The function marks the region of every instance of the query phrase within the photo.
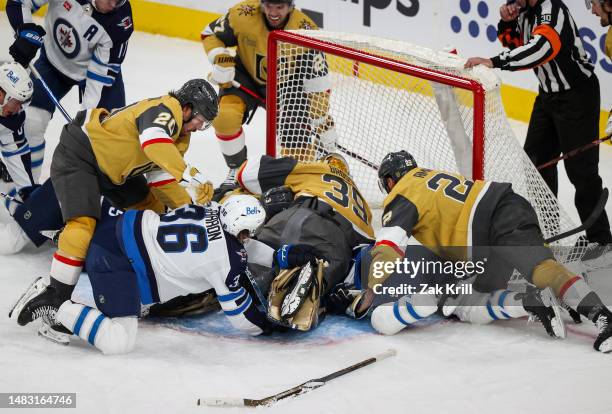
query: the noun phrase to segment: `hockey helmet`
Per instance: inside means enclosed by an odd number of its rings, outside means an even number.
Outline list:
[[[19,64],[12,62],[0,65],[0,87],[5,93],[4,99],[0,104],[0,110],[7,104],[10,99],[14,99],[24,104],[29,102],[33,93],[33,84],[27,71]]]
[[[116,10],[123,6],[128,0],[118,0],[114,8],[114,10]],[[98,10],[98,7],[96,5],[96,0],[90,0],[93,7],[97,10]]]
[[[411,170],[417,167],[416,161],[412,155],[404,150],[388,153],[383,159],[378,170],[379,186],[380,189],[384,194],[389,193],[390,190],[387,184],[387,178],[391,178],[397,182],[407,173]]]
[[[293,7],[294,5],[294,1],[292,0],[261,0],[261,3],[280,4],[287,4],[289,7]]]
[[[234,195],[229,197],[226,201],[222,203],[220,210],[220,219],[224,230],[236,237],[241,233],[246,230],[252,238],[265,221],[266,215],[265,211],[258,199],[250,195]]]
[[[192,110],[192,117],[202,115],[208,122],[207,128],[217,115],[218,111],[218,97],[216,92],[210,83],[203,79],[193,79],[188,81],[179,89],[170,93],[170,95],[176,98],[182,106],[190,106]]]
[[[346,174],[350,176],[350,170],[349,165],[346,159],[339,153],[333,152],[325,155],[320,158],[319,161],[324,162],[332,166],[341,170]]]

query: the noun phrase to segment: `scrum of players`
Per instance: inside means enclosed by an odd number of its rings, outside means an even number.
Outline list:
[[[126,105],[120,69],[132,30],[130,1],[102,0],[58,2],[50,0],[44,28],[32,22],[30,15],[41,2],[8,0],[7,13],[16,34],[9,51],[15,62],[0,66],[0,131],[5,181],[13,181],[15,188],[5,199],[13,220],[2,225],[1,254],[14,254],[29,245],[40,246],[51,241],[56,246],[48,276],[37,278],[17,301],[8,315],[22,326],[40,319],[39,335],[65,345],[76,335],[106,354],[126,353],[135,347],[139,319],[149,314],[180,316],[221,308],[234,328],[252,336],[316,328],[326,314],[339,314],[356,319],[369,318],[375,330],[389,336],[434,315],[482,325],[497,320],[530,316],[538,319],[551,337],[566,337],[560,302],[570,309],[577,323],[583,316],[597,326],[596,351],[612,352],[612,314],[584,279],[561,265],[546,246],[533,207],[506,183],[473,181],[454,173],[425,168],[407,150],[387,153],[378,168],[379,185],[385,196],[381,230],[374,232],[370,208],[354,182],[347,160],[336,150],[334,120],[327,112],[330,89],[324,83],[325,71],[305,80],[303,98],[312,109],[303,114],[312,136],[308,143],[281,142],[281,158],[247,157],[243,127],[260,103],[238,87],[236,81],[264,95],[265,81],[260,66],[248,56],[265,55],[269,30],[301,28],[316,29],[316,25],[289,0],[247,0],[238,4],[202,31],[203,45],[213,67],[209,80],[220,88],[218,94],[207,80],[193,79],[165,95]],[[450,274],[436,275],[438,282],[465,287],[452,293],[423,289],[396,296],[379,293],[400,284],[422,286],[431,276],[421,272],[407,277],[386,264],[408,259],[442,263],[474,260],[485,257],[490,259],[483,272],[459,279]],[[45,129],[56,107],[40,82],[26,70],[44,43],[35,66],[59,100],[76,84],[82,89],[82,110],[63,128],[51,165],[50,179],[38,185]],[[216,191],[205,176],[206,166],[192,166],[184,160],[192,133],[213,126],[230,173]],[[58,33],[49,31],[60,19],[84,47],[68,56],[53,39]],[[73,300],[72,292],[84,268],[91,283],[95,307]],[[521,292],[508,288],[512,272],[519,271],[526,281]],[[423,246],[408,245],[411,236]],[[240,43],[250,36],[258,42]],[[228,49],[238,46],[238,56]]]

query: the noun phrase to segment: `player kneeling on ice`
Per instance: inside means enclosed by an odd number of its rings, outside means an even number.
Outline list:
[[[142,305],[168,301],[178,296],[214,289],[222,308],[234,327],[252,335],[257,335],[269,330],[265,315],[259,308],[257,297],[251,293],[247,267],[247,254],[242,244],[264,223],[265,215],[262,205],[253,196],[232,196],[220,206],[214,203],[207,207],[187,205],[160,216],[151,211],[130,211],[99,224],[92,240],[86,263],[97,309],[67,300],[57,306],[57,292],[42,278],[37,279],[10,312],[20,325],[25,325],[39,318],[43,318],[43,326],[39,333],[57,342],[68,343],[68,334],[74,334],[86,340],[106,354],[128,353],[135,347],[137,321]],[[302,262],[290,262],[291,266],[301,266]]]
[[[381,284],[390,276],[392,269],[384,264],[404,258],[404,252],[399,246],[406,246],[410,236],[414,236],[418,241],[442,258],[474,262],[488,258],[486,277],[482,277],[474,283],[492,290],[505,287],[509,280],[498,280],[510,272],[497,272],[499,263],[514,267],[529,282],[541,289],[550,287],[556,296],[569,307],[595,323],[599,331],[593,347],[600,352],[612,352],[612,314],[582,277],[573,274],[555,260],[551,250],[546,247],[534,209],[524,198],[514,192],[510,183],[471,181],[460,175],[418,167],[414,158],[407,151],[391,152],[385,156],[378,172],[381,191],[388,194],[384,201],[382,227],[373,250],[367,289],[357,310],[363,313],[372,303],[375,285]],[[543,312],[537,316],[549,319],[553,317],[552,312]]]
[[[528,316],[541,322],[551,337],[565,337],[565,327],[560,316],[561,310],[551,289],[547,288],[542,290],[531,286],[522,285],[520,291],[503,288],[482,292],[478,290],[484,288],[480,283],[474,283],[476,276],[468,276],[458,280],[458,276],[467,276],[463,271],[449,272],[443,269],[455,268],[454,262],[442,259],[425,247],[417,245],[408,245],[404,253],[406,257],[410,257],[413,263],[419,264],[410,275],[395,272],[374,290],[376,294],[371,305],[371,323],[378,332],[388,335],[397,333],[407,326],[428,321],[428,317],[433,315],[446,317],[453,316],[464,322],[476,324],[487,324],[496,320],[504,320]],[[357,319],[365,317],[370,312],[355,312],[362,299],[362,286],[367,286],[372,259],[372,245],[368,245],[359,250],[355,257],[353,266],[344,282],[336,286],[324,300],[324,304],[328,312],[348,315]],[[505,269],[511,273],[513,269]],[[486,277],[481,273],[480,278]]]

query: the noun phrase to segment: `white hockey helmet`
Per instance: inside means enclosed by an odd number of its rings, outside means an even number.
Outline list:
[[[221,205],[220,212],[220,219],[224,230],[236,237],[246,229],[252,237],[265,221],[266,215],[265,211],[258,199],[250,195],[232,195]]]
[[[0,105],[1,110],[10,99],[14,99],[25,104],[29,102],[33,93],[33,84],[27,71],[19,64],[12,62],[0,65],[0,88],[5,92],[5,96]]]

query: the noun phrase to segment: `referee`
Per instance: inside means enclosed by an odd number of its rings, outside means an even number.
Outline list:
[[[539,81],[539,91],[531,116],[524,149],[535,165],[539,165],[590,142],[599,136],[600,93],[599,82],[579,36],[577,26],[566,5],[560,0],[509,0],[500,9],[501,20],[498,25],[498,37],[507,50],[492,58],[471,57],[466,63],[466,69],[481,64],[488,67],[511,71],[533,69]],[[593,210],[602,192],[602,181],[598,171],[599,148],[592,148],[564,161],[567,174],[575,189],[575,204],[582,222],[586,220]],[[612,243],[608,218],[605,210],[587,233],[588,241],[602,245]],[[557,169],[554,165],[540,171],[545,181],[556,196],[558,191]]]

